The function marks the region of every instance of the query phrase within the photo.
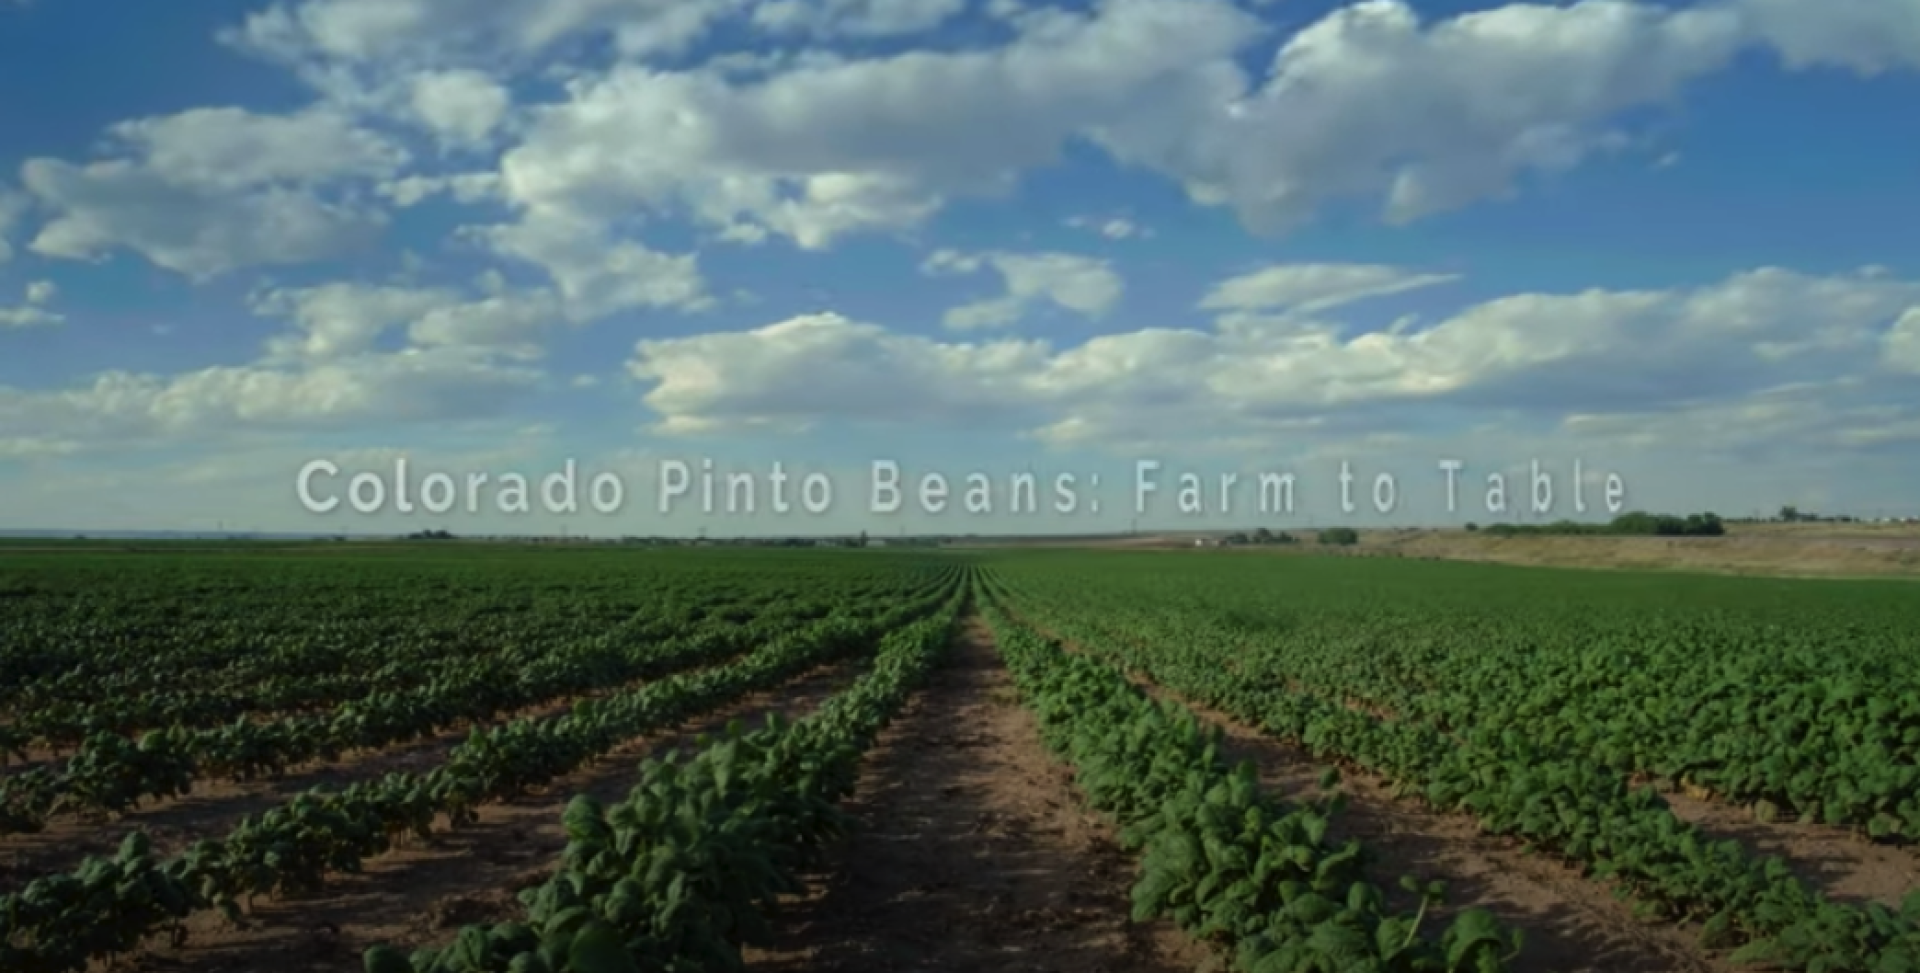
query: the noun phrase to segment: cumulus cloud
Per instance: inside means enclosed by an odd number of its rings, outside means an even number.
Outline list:
[[[311,287],[266,290],[253,295],[252,306],[256,314],[284,319],[294,328],[269,340],[264,361],[271,364],[327,364],[370,354],[384,335],[404,331],[412,349],[458,348],[471,352],[489,351],[522,361],[538,358],[545,333],[568,321],[558,299],[548,290],[499,290],[477,299],[454,289],[333,283]]]
[[[331,110],[320,109],[287,116],[269,116],[231,108],[208,108],[121,123],[108,130],[118,157],[83,165],[45,158],[28,160],[21,171],[25,188],[56,215],[35,236],[31,248],[42,255],[72,259],[96,259],[117,248],[131,249],[161,267],[204,279],[247,266],[296,264],[324,258],[372,240],[385,218],[347,200],[323,197],[322,188],[344,179],[388,175],[407,162],[405,151]]]
[[[326,60],[359,63],[386,61],[439,64],[460,60],[526,59],[568,39],[590,33],[608,34],[619,52],[630,55],[679,50],[702,35],[713,22],[744,5],[739,0],[341,0],[308,0],[277,4],[255,13],[222,35],[228,43],[259,54],[296,63]]]
[[[767,0],[755,7],[751,16],[755,26],[776,33],[805,33],[817,36],[885,37],[919,33],[935,28],[965,10],[967,0]]]
[[[1656,413],[1713,415],[1755,398],[1826,407],[1807,409],[1791,428],[1803,435],[1899,410],[1920,417],[1920,404],[1878,367],[1882,356],[1908,363],[1920,307],[1920,283],[1871,274],[1815,277],[1769,267],[1698,288],[1513,295],[1463,308],[1428,328],[1352,335],[1335,321],[1308,321],[1286,332],[1233,328],[1230,317],[1215,329],[1153,329],[1103,336],[1064,348],[1038,341],[936,341],[829,314],[794,319],[754,331],[641,342],[631,365],[634,376],[652,384],[645,400],[670,430],[804,426],[831,420],[977,423],[991,417],[1043,442],[1094,447],[1230,441],[1314,428],[1351,434],[1417,428],[1419,413],[1453,409],[1449,418],[1527,416],[1532,422],[1631,423]],[[1649,434],[1667,437],[1677,428],[1654,425]]]
[[[1153,237],[1151,229],[1127,218],[1121,217],[1098,218],[1087,216],[1075,216],[1065,220],[1065,226],[1096,233],[1110,240],[1144,239]]]
[[[955,194],[1004,192],[1023,169],[1053,160],[1070,134],[1125,117],[1162,98],[1146,91],[1192,92],[1230,69],[1229,55],[1259,29],[1252,17],[1226,3],[1209,0],[1113,0],[1094,15],[1061,14],[1055,23],[1028,25],[1011,44],[993,48],[911,53],[857,60],[834,57],[797,61],[763,77],[741,79],[717,70],[664,71],[631,63],[574,83],[565,102],[533,111],[527,137],[501,160],[505,194],[527,209],[588,215],[634,210],[680,213],[739,237],[771,232],[816,249],[849,232],[900,229],[916,225]]]
[[[1888,331],[1883,340],[1882,360],[1888,366],[1894,369],[1920,375],[1920,309],[1914,309],[1901,316]]]
[[[1392,266],[1352,264],[1284,264],[1274,265],[1220,282],[1201,300],[1200,307],[1207,310],[1234,311],[1274,311],[1312,314],[1361,300],[1439,285],[1459,279],[1454,275],[1412,273]]]
[[[1092,319],[1106,315],[1123,297],[1124,282],[1107,261],[1066,253],[1021,253],[999,252],[968,254],[944,249],[928,257],[922,269],[931,274],[973,274],[990,267],[1002,277],[1005,293],[998,297],[953,308],[944,315],[944,324],[958,331],[1010,326],[1037,303],[1049,303]]]
[[[511,106],[511,94],[505,87],[483,72],[470,69],[422,72],[411,80],[410,107],[415,116],[445,142],[453,145],[472,147],[482,145],[505,118]]]
[[[50,437],[97,446],[185,439],[211,439],[238,429],[320,430],[375,423],[392,424],[498,416],[521,393],[541,381],[536,370],[502,364],[469,349],[448,348],[350,356],[303,368],[283,368],[266,364],[214,367],[172,375],[111,371],[80,387],[49,392],[0,387],[0,437]]]
[[[64,322],[66,318],[45,308],[57,297],[58,289],[52,282],[43,280],[29,283],[25,289],[24,304],[11,307],[0,305],[0,330],[58,326]]]
[[[672,255],[654,251],[635,241],[617,239],[596,220],[578,218],[564,213],[547,212],[533,214],[516,224],[480,228],[473,232],[502,255],[540,266],[551,275],[572,317],[586,321],[626,309],[664,307],[696,310],[712,303],[694,255]]]
[[[1002,341],[979,344],[949,344],[890,332],[881,327],[830,313],[797,317],[751,331],[640,341],[628,370],[634,378],[652,385],[645,402],[662,417],[661,432],[690,433],[737,427],[802,430],[825,418],[882,417],[889,421],[907,423],[998,413],[1005,401],[993,389],[994,378],[1041,366],[1046,346],[1034,342]]]
[[[1785,0],[1739,0],[1735,5],[1758,37],[1778,51],[1787,64],[1794,67],[1839,66],[1868,75],[1920,64],[1920,16],[1911,0],[1831,0],[1817,4]]]
[[[716,66],[673,71],[632,63],[576,79],[563,102],[540,109],[524,141],[502,160],[506,194],[520,205],[590,212],[627,209],[687,214],[737,240],[777,233],[816,248],[845,233],[910,227],[956,196],[1004,191],[1026,170],[1050,162],[1074,139],[1089,139],[1120,161],[1171,177],[1201,204],[1228,206],[1255,230],[1284,230],[1338,200],[1370,200],[1388,220],[1402,222],[1512,193],[1530,177],[1568,171],[1593,155],[1636,145],[1629,113],[1670,105],[1691,83],[1723,69],[1746,48],[1771,45],[1795,64],[1861,64],[1859,51],[1827,36],[1885,28],[1878,64],[1906,51],[1895,4],[1857,3],[1830,17],[1772,0],[1750,0],[1683,8],[1600,0],[1558,6],[1518,4],[1425,21],[1403,0],[1364,0],[1328,14],[1286,39],[1257,78],[1240,67],[1249,46],[1272,35],[1255,15],[1223,0],[1108,0],[1085,12],[1040,7],[1006,14],[1015,36],[1001,46],[930,50],[860,58],[831,55],[771,61],[744,75]],[[814,6],[761,6],[755,16],[780,23],[832,20],[838,7]]]

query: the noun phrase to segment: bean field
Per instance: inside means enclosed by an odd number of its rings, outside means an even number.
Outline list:
[[[1920,589],[1908,582],[1798,581],[1219,552],[614,549],[444,545],[229,546],[208,550],[0,552],[0,973],[104,970],[425,973],[758,973],[936,971],[1351,973],[1718,970],[1920,971]]]

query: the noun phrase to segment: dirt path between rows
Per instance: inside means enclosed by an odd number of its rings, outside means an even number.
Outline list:
[[[1897,910],[1907,891],[1920,886],[1920,845],[1891,845],[1871,843],[1843,829],[1812,822],[1761,822],[1743,807],[1715,798],[1700,798],[1662,787],[1661,791],[1676,818],[1694,825],[1709,840],[1736,840],[1752,855],[1780,857],[1799,880],[1837,902],[1856,904],[1877,902]],[[1381,721],[1396,721],[1401,717],[1390,708],[1356,695],[1340,700],[1342,706]],[[1289,678],[1287,688],[1292,692],[1313,693]],[[1641,775],[1633,783],[1644,786],[1654,786]],[[1124,633],[1107,632],[1111,637],[1130,638]]]
[[[0,838],[0,894],[18,890],[35,877],[75,869],[87,855],[111,856],[128,832],[146,830],[158,855],[170,856],[184,850],[198,839],[226,836],[246,815],[257,815],[280,806],[302,791],[322,786],[335,790],[397,772],[422,773],[446,761],[453,747],[465,741],[473,728],[503,725],[515,720],[553,716],[567,712],[577,701],[637,688],[658,677],[526,706],[477,721],[460,721],[450,728],[427,737],[381,749],[355,752],[335,761],[304,764],[279,777],[248,781],[196,780],[192,793],[185,797],[151,802],[113,821],[61,816],[39,833],[10,835]]]
[[[1350,800],[1328,829],[1330,840],[1358,839],[1377,854],[1371,875],[1396,908],[1415,909],[1419,903],[1396,885],[1401,874],[1447,883],[1448,902],[1428,915],[1443,921],[1468,908],[1484,907],[1508,927],[1524,930],[1524,946],[1508,967],[1514,973],[1657,973],[1663,971],[1726,973],[1734,968],[1698,947],[1695,936],[1675,925],[1640,921],[1599,882],[1590,881],[1571,868],[1528,853],[1510,839],[1485,834],[1466,816],[1442,813],[1393,796],[1392,783],[1383,777],[1342,769],[1340,787]],[[1264,788],[1280,799],[1299,802],[1319,797],[1319,778],[1333,764],[1155,683],[1142,674],[1129,672],[1127,677],[1151,697],[1178,702],[1225,733],[1224,756],[1231,762],[1252,761]],[[1036,628],[1071,651],[1085,651],[1075,644]]]
[[[721,731],[734,718],[756,724],[772,713],[798,718],[853,681],[864,666],[845,662],[821,667],[774,690],[751,695],[732,706],[669,731],[629,742],[594,764],[558,780],[535,794],[481,808],[478,823],[424,845],[404,846],[367,862],[363,875],[333,877],[323,894],[295,901],[257,903],[254,929],[232,929],[216,916],[202,913],[189,921],[191,939],[183,949],[172,949],[162,941],[129,959],[121,969],[150,973],[360,973],[364,949],[383,942],[405,951],[451,941],[461,925],[502,920],[522,913],[515,893],[545,881],[566,845],[561,813],[573,795],[584,792],[609,803],[622,799],[636,780],[638,766],[646,756],[692,745],[697,736]]]
[[[1208,960],[1209,952],[1166,922],[1135,924],[1129,921],[1134,862],[1113,843],[1113,829],[1080,804],[1070,770],[1044,750],[1035,718],[1024,708],[981,620],[971,617],[948,659],[882,737],[866,762],[857,792],[848,805],[860,826],[813,882],[814,894],[789,906],[777,924],[778,942],[747,953],[749,969],[771,973],[833,973],[882,970],[903,973],[1190,973]]]
[[[1395,905],[1412,910],[1418,904],[1396,886],[1400,874],[1447,883],[1447,906],[1428,912],[1443,921],[1467,908],[1484,907],[1509,927],[1524,929],[1524,947],[1508,968],[1514,973],[1655,973],[1659,971],[1721,971],[1733,969],[1700,949],[1693,934],[1677,926],[1640,921],[1600,883],[1585,878],[1573,869],[1522,850],[1515,841],[1482,833],[1477,823],[1464,816],[1443,813],[1394,797],[1391,782],[1376,776],[1343,769],[1340,786],[1350,801],[1329,829],[1330,840],[1357,839],[1379,855],[1371,873]],[[1330,764],[1214,710],[1180,701],[1226,732],[1225,756],[1231,761],[1253,760],[1264,785],[1283,799],[1300,801],[1317,795],[1319,777]],[[1154,685],[1146,689],[1160,698],[1180,698]]]
[[[1732,839],[1741,842],[1750,852],[1780,857],[1801,880],[1834,901],[1859,905],[1877,901],[1896,910],[1909,890],[1920,886],[1920,857],[1913,846],[1877,845],[1838,828],[1810,822],[1761,822],[1749,810],[1714,799],[1702,799],[1663,789],[1662,794],[1675,816],[1695,826],[1713,840]]]

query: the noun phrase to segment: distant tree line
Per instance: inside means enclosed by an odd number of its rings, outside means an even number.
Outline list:
[[[1480,529],[1469,523],[1468,530],[1476,529],[1497,536],[1584,535],[1629,536],[1719,536],[1726,533],[1725,524],[1717,514],[1710,512],[1690,514],[1683,516],[1642,512],[1635,511],[1623,514],[1604,524],[1583,523],[1565,520],[1543,525],[1492,524]]]
[[[1226,545],[1282,545],[1299,543],[1298,539],[1285,532],[1275,532],[1263,527],[1250,532],[1239,532],[1228,535],[1221,542]]]

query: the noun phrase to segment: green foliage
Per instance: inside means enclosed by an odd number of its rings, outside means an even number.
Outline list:
[[[1324,546],[1351,546],[1359,543],[1359,534],[1354,528],[1337,527],[1322,530],[1318,533],[1317,538],[1318,543]]]
[[[1720,536],[1726,533],[1724,523],[1718,515],[1710,512],[1679,516],[1635,511],[1622,514],[1605,524],[1591,524],[1564,520],[1544,525],[1492,524],[1482,529],[1487,533],[1499,536],[1541,536],[1560,535],[1619,536]],[[1476,529],[1470,524],[1468,530]]]
[[[740,570],[736,561],[729,585],[713,587],[706,599],[661,606],[682,628],[681,637],[623,649],[682,670],[584,702],[559,715],[518,719],[474,733],[441,764],[423,773],[396,773],[338,791],[315,788],[258,817],[247,817],[224,838],[201,840],[173,859],[156,861],[138,832],[113,860],[90,859],[71,875],[46,876],[0,899],[0,969],[12,973],[73,973],[97,959],[120,953],[191,913],[214,909],[241,923],[249,899],[313,889],[332,873],[357,871],[362,860],[385,851],[403,834],[428,835],[438,819],[455,828],[474,820],[477,806],[555,779],[621,743],[778,684],[826,661],[870,651],[887,632],[924,630],[914,622],[932,616],[950,617],[962,593],[954,566],[933,574],[900,570],[900,563],[810,578],[808,599],[819,597],[823,612],[770,610],[763,625],[756,610],[764,603],[782,604],[802,597]],[[124,802],[131,792],[179,788],[181,766],[152,757],[173,745],[168,734],[150,734],[131,749],[102,743],[65,781],[103,781],[113,786],[99,792],[56,791],[57,798],[96,806]],[[700,627],[706,617],[756,620],[733,631]],[[585,948],[581,970],[607,969],[604,950]],[[368,956],[368,966],[392,967],[392,955]]]
[[[873,668],[802,721],[774,719],[752,732],[737,722],[688,759],[679,752],[645,762],[626,800],[608,808],[583,795],[572,799],[563,818],[570,843],[548,882],[520,893],[524,917],[491,926],[469,926],[447,946],[422,949],[403,959],[390,947],[375,947],[365,954],[365,968],[383,973],[665,973],[745,973],[741,946],[769,942],[768,918],[780,897],[805,891],[799,875],[848,824],[835,804],[853,791],[861,757],[949,643],[957,597],[932,617],[896,630],[881,643]]]
[[[1093,806],[1109,814],[1122,826],[1122,845],[1141,852],[1140,875],[1133,889],[1134,919],[1169,917],[1195,937],[1231,946],[1237,966],[1243,971],[1363,969],[1387,973],[1502,969],[1519,946],[1518,934],[1501,930],[1486,913],[1470,909],[1435,936],[1421,936],[1425,907],[1410,917],[1389,911],[1384,892],[1366,879],[1371,856],[1359,841],[1332,842],[1327,831],[1345,803],[1337,792],[1309,805],[1287,805],[1261,792],[1252,765],[1229,766],[1220,754],[1220,735],[1179,704],[1154,702],[1112,667],[1051,644],[995,608],[987,615],[1026,704],[1037,713],[1047,745],[1076,766],[1076,779]],[[1443,890],[1407,878],[1427,902],[1439,900]]]
[[[1827,901],[1775,858],[1755,856],[1734,840],[1715,841],[1674,816],[1657,790],[1630,783],[1637,774],[1752,806],[1763,816],[1787,815],[1855,828],[1869,840],[1898,840],[1920,832],[1920,681],[1910,663],[1920,642],[1920,603],[1903,584],[1830,584],[1559,572],[1446,564],[1263,564],[1258,571],[1213,569],[1199,558],[1172,570],[1165,557],[1146,561],[1009,560],[997,569],[1022,617],[1110,661],[1312,751],[1381,774],[1436,807],[1473,815],[1491,833],[1508,835],[1616,884],[1652,916],[1699,921],[1710,946],[1742,946],[1741,956],[1792,970],[1897,970],[1920,965],[1920,895],[1903,912]],[[1288,626],[1247,626],[1235,618],[1255,608],[1287,611]]]

